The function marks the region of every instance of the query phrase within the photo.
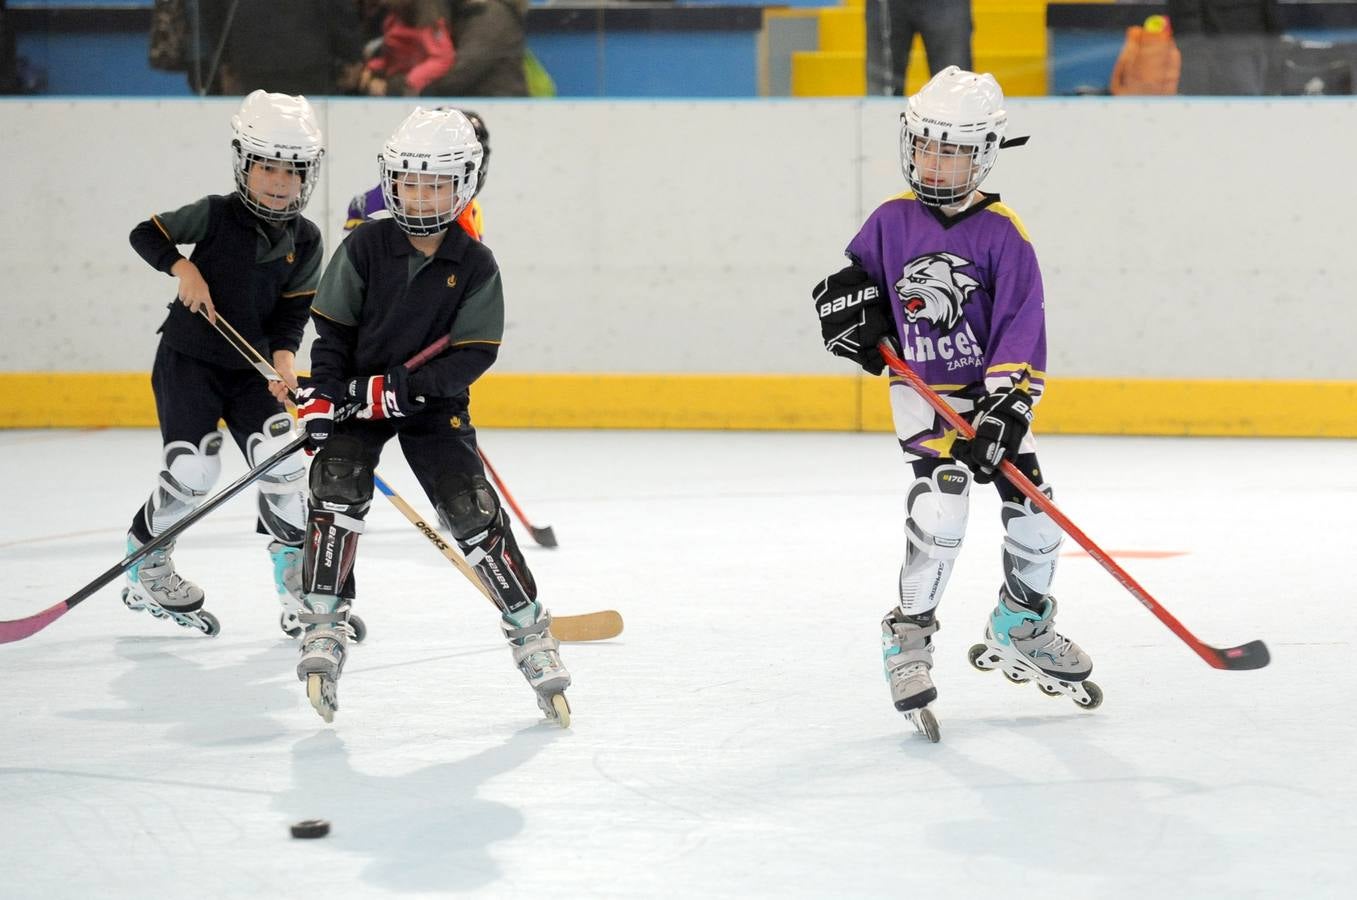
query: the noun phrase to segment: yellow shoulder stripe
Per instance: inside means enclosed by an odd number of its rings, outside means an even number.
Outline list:
[[[986,211],[992,211],[1010,220],[1021,236],[1029,243],[1031,243],[1031,237],[1018,215],[1010,208],[1001,202],[996,202],[986,207]]]

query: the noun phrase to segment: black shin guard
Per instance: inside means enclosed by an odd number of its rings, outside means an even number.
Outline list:
[[[475,567],[482,580],[505,612],[517,611],[536,599],[537,593],[535,582],[510,528],[508,519],[493,489],[483,476],[458,473],[442,478],[437,485],[437,506],[468,562]]]
[[[339,435],[325,445],[315,459],[310,472],[311,499],[304,550],[302,578],[304,594],[327,594],[351,599],[354,594],[351,576],[359,536],[364,530],[363,518],[370,507],[373,491],[373,469],[361,444]]]

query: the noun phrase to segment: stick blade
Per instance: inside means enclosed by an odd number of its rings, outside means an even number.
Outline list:
[[[1230,649],[1211,648],[1214,656],[1213,666],[1220,669],[1240,671],[1259,669],[1267,666],[1270,661],[1270,654],[1265,644],[1259,639]]]
[[[617,637],[623,631],[623,619],[617,611],[605,610],[587,614],[553,616],[550,628],[552,635],[558,640],[566,642],[585,642],[606,640]]]
[[[540,528],[529,526],[529,529],[534,540],[538,545],[548,548],[556,548],[558,545],[554,532],[551,526]]]
[[[28,637],[45,628],[68,611],[72,607],[64,600],[36,614],[20,619],[8,621],[0,621],[0,644],[18,641]]]

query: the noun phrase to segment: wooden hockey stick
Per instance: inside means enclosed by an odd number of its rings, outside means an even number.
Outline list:
[[[556,548],[558,544],[552,526],[537,527],[532,524],[515,501],[482,449],[478,447],[478,452],[484,466],[494,482],[496,487],[520,522],[530,533],[535,542],[541,546],[548,548]]]
[[[1144,606],[1205,661],[1214,668],[1237,671],[1257,669],[1268,665],[1271,655],[1261,639],[1231,648],[1218,648],[1204,643],[1189,631],[1108,555],[1065,516],[1045,494],[1036,487],[1026,475],[1008,460],[1003,460],[999,470],[1036,507],[1048,515]],[[953,428],[963,437],[970,439],[976,434],[974,428],[900,358],[889,339],[882,339],[878,347],[891,372],[905,379],[916,392]]]
[[[622,632],[623,622],[619,613],[611,609],[596,612],[574,615],[552,616],[551,633],[559,640],[569,642],[583,642],[612,639]],[[382,479],[374,472],[374,485],[458,570],[498,609],[499,605],[474,570],[456,549],[452,547],[402,498]],[[282,383],[282,378],[273,366],[218,313],[212,323],[223,336],[268,380]]]
[[[116,578],[141,559],[175,539],[182,532],[240,492],[276,465],[302,448],[306,442],[306,436],[300,436],[271,456],[257,465],[203,504],[116,564],[71,596],[35,614],[16,620],[0,621],[0,644],[21,640],[42,630]],[[414,370],[446,349],[451,343],[450,337],[444,336],[408,361],[406,367]],[[343,407],[335,416],[337,422],[346,419],[360,408],[357,404]]]

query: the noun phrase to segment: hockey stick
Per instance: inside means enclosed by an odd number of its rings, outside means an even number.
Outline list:
[[[1231,670],[1249,670],[1262,668],[1270,662],[1270,653],[1261,639],[1231,648],[1219,648],[1203,643],[1152,597],[1149,593],[1064,515],[1046,495],[1041,491],[1012,463],[1006,460],[999,466],[1003,474],[1033,505],[1048,515],[1144,606],[1213,668]],[[891,372],[904,378],[919,395],[953,428],[969,440],[975,436],[974,428],[948,404],[901,359],[888,339],[884,339],[877,345]]]
[[[562,641],[571,642],[582,642],[606,640],[616,637],[622,632],[623,622],[619,613],[612,609],[583,614],[552,616],[550,629],[553,636]],[[445,542],[434,528],[429,525],[406,501],[401,498],[378,476],[373,475],[376,489],[385,495],[402,513],[467,579],[473,583],[484,597],[499,609],[498,604],[475,572],[458,551]]]
[[[494,482],[496,487],[508,503],[511,509],[523,526],[527,528],[536,543],[547,548],[556,548],[558,544],[551,526],[539,528],[532,525],[509,492],[486,456],[483,450],[477,449],[483,464]]]
[[[308,438],[302,435],[251,469],[230,485],[170,527],[116,564],[71,596],[36,614],[17,620],[0,621],[0,644],[22,640],[45,628],[152,552],[164,546],[193,524],[233,497],[283,460],[304,447]],[[444,336],[407,362],[406,368],[415,369],[446,349],[451,343],[450,337]],[[341,421],[349,417],[360,408],[357,404],[342,408],[334,418]]]
[[[551,632],[559,641],[580,642],[612,639],[621,633],[623,626],[621,615],[612,609],[571,616],[552,616]],[[473,569],[459,552],[446,543],[426,521],[378,475],[374,471],[374,485],[480,592],[485,598],[498,608],[498,604]],[[212,322],[219,332],[269,381],[282,382],[282,377],[271,364],[222,317],[218,314]]]

